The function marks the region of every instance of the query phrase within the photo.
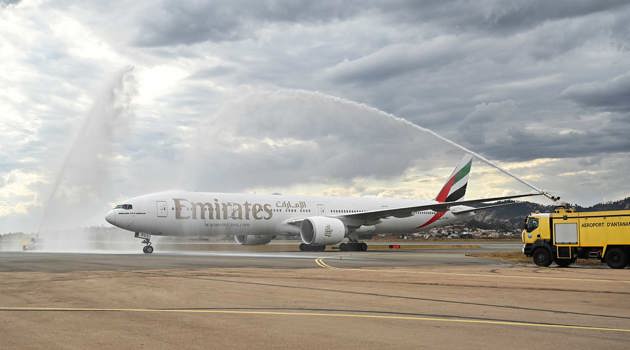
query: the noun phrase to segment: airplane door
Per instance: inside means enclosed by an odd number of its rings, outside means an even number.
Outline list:
[[[323,204],[317,204],[317,213],[320,215],[324,216],[326,215],[325,210],[325,208]]]
[[[168,209],[167,202],[165,201],[157,201],[156,203],[157,209],[156,214],[157,212],[157,217],[167,217],[168,215]]]
[[[244,233],[244,221],[241,217],[241,219],[229,219],[227,222],[227,231],[228,235],[239,235]]]
[[[204,230],[201,230],[208,234],[212,234],[212,224],[210,219],[211,211],[210,213],[210,208],[206,207],[203,207],[202,210],[204,210],[203,216],[204,218]]]

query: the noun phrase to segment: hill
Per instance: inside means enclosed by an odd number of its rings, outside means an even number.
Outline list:
[[[478,212],[474,220],[469,221],[466,225],[469,228],[493,229],[503,231],[511,231],[520,230],[525,219],[529,214],[536,211],[543,212],[549,212],[553,210],[556,205],[544,205],[528,202],[503,201],[502,203],[516,203],[511,205],[490,209]],[[599,203],[589,207],[585,207],[575,204],[570,204],[570,206],[575,207],[577,211],[589,211],[612,210],[630,209],[630,196],[625,199],[603,203]]]

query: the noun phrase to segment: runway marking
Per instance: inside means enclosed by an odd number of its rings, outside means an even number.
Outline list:
[[[384,270],[360,268],[352,268],[336,267],[329,265],[324,261],[324,256],[319,258],[315,259],[315,263],[319,266],[326,269],[337,270],[360,271],[374,272],[401,273],[423,274],[460,276],[467,277],[489,277],[493,278],[497,277],[518,279],[553,280],[572,281],[585,282],[585,278],[554,277],[536,276],[520,276],[512,275],[490,274],[459,273],[451,272],[418,271],[402,270],[390,269],[392,270]],[[630,280],[593,279],[588,277],[589,282],[623,283],[630,283]]]
[[[177,313],[200,314],[222,314],[245,315],[268,316],[293,316],[316,317],[350,318],[392,320],[399,320],[433,322],[495,325],[515,327],[548,328],[598,331],[611,332],[630,333],[630,329],[588,326],[555,324],[547,323],[536,323],[516,321],[508,321],[454,318],[411,316],[383,315],[367,314],[307,312],[288,312],[268,311],[226,310],[180,309],[158,309],[136,308],[73,308],[61,307],[57,308],[37,307],[0,307],[0,312],[15,312],[19,311],[44,312],[117,312],[140,313]]]
[[[315,258],[315,263],[319,266],[323,268],[330,269],[340,269],[336,267],[334,267],[329,265],[324,262],[323,258],[317,258],[316,260]]]

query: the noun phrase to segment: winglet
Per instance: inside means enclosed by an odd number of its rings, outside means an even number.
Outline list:
[[[451,202],[456,201],[464,197],[472,164],[472,156],[467,154],[462,159],[456,168],[454,169],[445,185],[442,188],[436,198],[436,202]]]

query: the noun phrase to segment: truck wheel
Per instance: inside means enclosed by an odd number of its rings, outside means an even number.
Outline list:
[[[606,252],[605,259],[608,266],[614,269],[623,269],[628,263],[628,257],[624,250],[620,248],[614,247],[616,248],[611,248]]]
[[[532,256],[534,263],[538,266],[544,267],[548,267],[551,263],[552,262],[552,258],[551,254],[549,250],[545,248],[538,248],[533,251]]]
[[[557,258],[553,261],[560,267],[567,267],[576,261],[576,259],[575,258],[571,259],[565,259]]]

